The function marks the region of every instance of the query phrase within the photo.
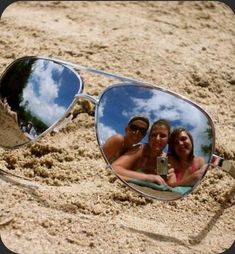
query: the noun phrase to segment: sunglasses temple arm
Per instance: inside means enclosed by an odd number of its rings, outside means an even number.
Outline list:
[[[214,167],[218,167],[216,166],[221,167],[223,166],[224,158],[219,156],[215,154],[212,154],[211,163],[211,165]]]
[[[214,167],[218,167],[220,168],[224,171],[228,173],[234,178],[235,178],[235,165],[232,161],[228,160],[224,160],[224,158],[214,154],[212,154],[211,162],[210,164],[214,169]]]
[[[212,157],[211,162],[211,166],[214,167],[219,167],[228,173],[234,178],[235,178],[235,164],[230,160],[223,160],[225,159],[217,155],[213,154]]]
[[[140,84],[140,81],[132,79],[126,77],[111,73],[100,70],[98,70],[94,68],[88,68],[87,66],[86,70],[97,74],[102,75],[113,78],[116,78],[122,81],[131,82],[139,82]]]

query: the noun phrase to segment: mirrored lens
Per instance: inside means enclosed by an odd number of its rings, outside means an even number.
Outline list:
[[[214,146],[214,128],[210,117],[196,105],[172,93],[153,87],[125,84],[121,84],[107,89],[102,95],[99,102],[97,110],[97,135],[100,148],[106,159],[112,166],[113,171],[124,181],[128,183],[131,187],[149,196],[164,200],[171,200],[176,199],[192,191],[205,174]],[[127,128],[129,119],[136,116],[141,116],[149,119],[150,125],[147,134],[134,140],[133,135],[128,135]]]
[[[80,77],[72,70],[66,66],[47,59],[35,58],[23,58],[16,61],[11,65],[8,68],[1,78],[0,83],[0,145],[6,147],[12,147],[20,145],[38,137],[59,120],[65,113],[73,101],[75,94],[81,89],[82,85]]]

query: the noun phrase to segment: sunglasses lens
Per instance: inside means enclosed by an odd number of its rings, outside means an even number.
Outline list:
[[[144,128],[142,128],[133,124],[131,124],[130,126],[129,124],[129,129],[130,127],[131,131],[136,132],[137,132],[137,131],[141,133],[142,135],[146,133],[147,130]]]
[[[169,133],[169,128],[165,125],[164,120],[158,127],[152,124],[160,119],[165,119],[170,125],[171,131],[180,127],[185,129],[183,133],[186,137],[182,146],[177,147],[176,152],[184,155],[188,152],[187,158],[195,157],[195,165],[186,169],[193,172],[200,161],[204,161],[202,165],[206,172],[214,147],[214,129],[213,124],[209,116],[197,105],[179,96],[172,93],[148,86],[143,86],[132,84],[121,84],[110,87],[101,95],[97,110],[97,136],[100,147],[103,154],[108,163],[112,165],[114,173],[134,189],[151,197],[162,200],[173,200],[179,198],[193,190],[205,174],[201,175],[199,180],[191,183],[176,187],[172,187],[168,182],[167,174],[169,169],[165,168],[160,169],[165,175],[161,176],[164,181],[160,182],[154,176],[152,180],[143,180],[137,176],[139,172],[146,174],[146,179],[157,174],[157,158],[158,154],[173,155],[173,149],[171,152],[169,141],[171,137]],[[127,142],[126,130],[129,120],[136,116],[142,116],[148,119],[150,124],[147,134],[137,139],[133,134]],[[130,146],[124,145],[117,141],[121,135]],[[137,124],[131,124],[130,127],[133,131],[137,130]],[[131,150],[128,155],[119,160],[120,156]],[[148,155],[156,154],[151,162]],[[139,154],[132,157],[136,149]],[[162,165],[167,168],[169,161]],[[141,147],[145,147],[144,152],[140,152]],[[175,171],[177,171],[176,163],[174,165]],[[138,143],[139,150],[135,148]],[[136,157],[138,161],[134,162]],[[144,131],[144,126],[141,131]],[[177,134],[174,135],[178,138]]]
[[[24,144],[39,136],[55,124],[66,112],[73,101],[75,94],[81,90],[82,85],[80,77],[72,70],[66,66],[47,59],[26,57],[18,60],[11,64],[3,74],[0,81],[0,120],[1,124],[0,131],[0,145],[6,147],[12,147]]]

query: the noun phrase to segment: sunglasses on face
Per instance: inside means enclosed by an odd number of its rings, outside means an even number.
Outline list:
[[[129,127],[132,132],[137,132],[137,131],[143,135],[145,135],[147,130],[145,129],[147,128],[142,128],[134,124],[130,124]]]
[[[106,162],[119,179],[131,188],[144,196],[160,200],[174,200],[182,197],[194,190],[201,181],[203,177],[191,188],[187,188],[183,191],[153,183],[138,180],[126,181],[116,173],[102,148],[107,139],[116,133],[123,133],[123,127],[130,118],[139,115],[145,115],[152,123],[158,119],[163,118],[169,121],[173,129],[180,126],[188,129],[195,139],[194,149],[195,153],[203,157],[208,168],[214,157],[215,143],[215,132],[213,123],[210,117],[201,107],[189,100],[177,94],[162,88],[140,81],[92,68],[55,59],[30,56],[17,59],[6,68],[0,79],[0,117],[0,146],[7,148],[15,148],[36,140],[51,131],[57,129],[68,120],[74,118],[73,108],[81,101],[87,100],[94,104],[94,116],[97,141],[101,152]],[[85,85],[89,88],[93,82],[101,83],[108,87],[97,97],[83,92]],[[147,130],[132,124],[128,127],[133,131],[138,131],[143,135]]]

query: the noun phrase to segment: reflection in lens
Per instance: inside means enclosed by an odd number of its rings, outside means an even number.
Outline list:
[[[155,197],[159,199],[176,199],[187,193],[191,192],[194,187],[204,174],[212,152],[214,131],[211,120],[207,114],[194,104],[171,93],[151,87],[133,85],[129,84],[123,84],[108,88],[102,95],[99,102],[97,120],[97,135],[101,150],[117,175],[123,180],[127,181],[130,185],[141,192]],[[168,161],[172,162],[172,168],[177,167],[170,155],[169,145],[167,143],[168,128],[166,123],[170,124],[171,131],[180,127],[182,127],[189,132],[193,140],[193,153],[197,166],[193,165],[192,172],[198,170],[201,166],[204,170],[195,181],[189,183],[183,182],[181,186],[173,178],[169,181],[169,177],[157,175],[157,157],[167,157]],[[104,146],[109,139],[116,135],[125,136],[126,125],[129,119],[137,115],[141,115],[149,119],[150,127],[146,135],[126,153],[115,158],[110,159]],[[191,170],[191,162],[186,155],[182,164],[186,163],[188,172]],[[155,125],[158,122],[153,135],[151,126]],[[177,177],[179,177],[179,172],[180,163],[178,163]],[[115,149],[115,143],[112,148]],[[185,144],[185,150],[187,145]],[[174,173],[172,175],[176,177]]]
[[[149,126],[149,122],[148,118],[141,116],[133,116],[128,122],[124,130],[124,134],[115,134],[110,136],[105,142],[102,146],[102,149],[106,157],[110,163],[116,160],[116,159],[130,150],[135,147],[137,148],[138,144],[145,136],[147,132]]]
[[[67,67],[61,64],[58,64],[51,60],[32,58],[25,58],[17,61],[11,65],[3,75],[0,82],[0,95],[2,103],[5,101],[8,106],[1,106],[1,111],[0,118],[1,124],[0,145],[2,146],[11,147],[23,144],[37,137],[59,120],[65,113],[72,102],[76,93],[80,90],[81,84],[81,80],[77,74]]]

